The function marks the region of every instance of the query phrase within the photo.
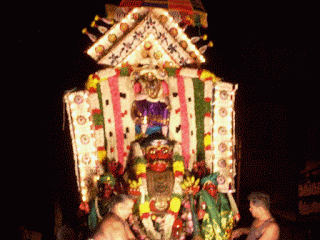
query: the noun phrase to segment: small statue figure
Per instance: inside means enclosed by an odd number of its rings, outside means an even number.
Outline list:
[[[234,223],[233,218],[233,213],[229,202],[227,197],[223,193],[219,193],[217,189],[218,182],[216,180],[219,173],[212,173],[206,177],[202,178],[201,183],[203,186],[199,193],[199,199],[200,209],[198,212],[198,218],[202,219],[201,230],[203,236],[205,240],[209,240],[216,239],[226,240],[230,238]]]
[[[98,194],[95,198],[91,200],[90,207],[90,212],[88,217],[88,221],[89,229],[92,231],[96,228],[97,224],[102,220],[107,211],[107,203],[109,198],[113,196],[114,188],[116,181],[112,174],[108,173],[107,173],[103,175],[102,175],[98,181]]]

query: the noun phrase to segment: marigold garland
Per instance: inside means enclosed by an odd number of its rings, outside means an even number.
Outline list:
[[[137,163],[135,169],[136,167],[136,172],[137,176],[141,177],[146,176],[146,164],[142,163]]]
[[[149,201],[145,201],[145,202],[140,204],[139,206],[139,210],[140,216],[142,219],[145,218],[149,217],[150,209],[150,205]]]
[[[174,175],[175,177],[180,176],[184,174],[184,163],[180,161],[177,161],[173,163],[173,169]]]
[[[205,147],[211,145],[211,135],[210,134],[206,134],[204,138],[204,143]]]
[[[105,159],[107,155],[107,154],[106,150],[98,150],[98,159],[101,161]]]
[[[183,156],[182,156],[178,154],[174,154],[173,159],[173,172],[175,177],[183,176],[185,172],[184,165],[184,160]]]

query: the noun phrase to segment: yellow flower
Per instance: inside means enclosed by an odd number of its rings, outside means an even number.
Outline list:
[[[215,76],[212,78],[213,83],[217,82],[221,80],[219,77]]]
[[[212,135],[208,134],[204,137],[204,145],[205,147],[211,145],[211,136]]]
[[[129,184],[131,189],[138,189],[136,188],[140,187],[141,183],[141,179],[140,177],[138,181],[133,180],[129,180]]]
[[[88,80],[86,84],[87,91],[88,90],[91,88],[97,89],[95,88],[97,88],[97,84],[102,80],[96,75],[93,74],[89,75]]]
[[[173,164],[173,172],[179,171],[183,173],[184,173],[184,163],[181,161],[175,161]]]
[[[204,81],[210,79],[214,82],[220,81],[220,78],[219,78],[209,71],[204,69],[203,71],[202,69],[202,71],[199,78],[200,78],[200,80]]]
[[[150,205],[149,201],[145,201],[145,202],[139,205],[140,216],[141,215],[145,213],[149,213],[150,211]]]
[[[98,150],[98,159],[101,161],[105,159],[107,155],[107,154],[106,150]]]
[[[84,34],[87,32],[87,28],[83,28],[82,31],[83,35]]]
[[[209,219],[209,214],[208,213],[204,213],[206,214],[204,215],[203,220],[205,220]]]
[[[142,173],[146,173],[146,164],[142,163],[138,163],[136,166],[136,174],[138,175]]]
[[[179,198],[175,197],[173,197],[170,202],[170,206],[169,208],[171,211],[176,213],[179,212],[181,204],[181,200]]]

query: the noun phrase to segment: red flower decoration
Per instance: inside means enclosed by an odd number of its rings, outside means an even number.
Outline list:
[[[97,92],[96,88],[92,87],[89,88],[89,93],[96,93]]]
[[[182,173],[184,172],[179,171],[175,171],[174,173],[174,177],[177,177],[185,175]]]
[[[90,212],[90,208],[88,203],[86,202],[82,202],[79,207],[80,210],[85,211],[86,215],[87,214]]]
[[[97,109],[92,109],[92,114],[101,114],[101,110],[96,108]]]
[[[148,218],[150,214],[151,213],[144,213],[141,215],[141,219]]]

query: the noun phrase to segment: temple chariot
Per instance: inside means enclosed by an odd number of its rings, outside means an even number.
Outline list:
[[[64,96],[68,115],[78,187],[82,202],[80,207],[88,216],[88,226],[92,231],[103,218],[108,200],[113,194],[127,193],[134,196],[136,202],[133,216],[130,223],[138,239],[189,239],[193,238],[214,239],[229,239],[234,223],[239,217],[237,207],[232,195],[235,191],[236,160],[235,155],[235,116],[234,105],[237,85],[223,81],[213,73],[200,67],[206,60],[204,55],[207,48],[212,46],[206,35],[188,36],[188,28],[207,28],[207,15],[200,0],[170,0],[138,1],[122,0],[118,6],[106,4],[106,17],[96,16],[90,26],[82,31],[93,41],[86,53],[104,68],[89,76],[84,90],[67,92]]]

